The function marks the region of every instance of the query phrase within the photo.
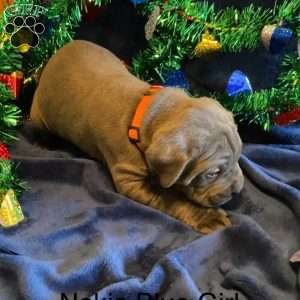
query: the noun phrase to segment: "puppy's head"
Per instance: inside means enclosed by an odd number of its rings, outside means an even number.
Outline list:
[[[203,206],[212,207],[220,205],[231,199],[233,193],[239,193],[243,186],[244,181],[242,172],[238,164],[242,145],[232,114],[223,108],[217,101],[208,98],[192,99],[188,101],[174,101],[174,98],[190,97],[181,91],[173,90],[165,100],[177,103],[168,107],[164,122],[162,119],[154,130],[151,141],[145,152],[146,161],[150,169],[158,178],[162,187],[167,188],[177,189],[184,193],[189,199]]]

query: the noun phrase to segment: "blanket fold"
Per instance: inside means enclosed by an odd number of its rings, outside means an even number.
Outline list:
[[[296,127],[300,133],[300,125],[293,124],[291,144],[280,145],[281,130],[286,131],[290,128],[276,128],[271,134],[275,144],[268,145],[246,144],[240,162],[246,178],[245,187],[240,195],[226,205],[233,221],[233,226],[204,237],[176,220],[159,212],[135,202],[115,192],[108,170],[100,163],[92,160],[69,145],[57,143],[57,139],[47,138],[48,145],[43,144],[27,123],[20,135],[20,139],[11,149],[13,159],[20,164],[19,175],[27,181],[30,189],[24,193],[20,200],[26,220],[17,227],[8,229],[0,228],[0,290],[1,300],[49,300],[68,299],[73,300],[92,299],[96,300],[137,299],[145,300],[176,299],[212,299],[299,300],[299,264],[292,265],[289,260],[300,248],[300,135],[294,133]]]

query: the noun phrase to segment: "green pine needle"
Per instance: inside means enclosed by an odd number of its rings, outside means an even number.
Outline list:
[[[12,161],[0,159],[0,189],[3,190],[7,191],[5,190],[13,189],[16,193],[16,194],[18,198],[21,194],[26,188],[26,184],[18,178],[17,173],[17,168],[18,166],[11,162]]]
[[[4,84],[0,83],[0,141],[8,143],[16,139],[16,129],[21,119],[21,112],[13,102],[12,103],[13,98],[12,94],[8,88]]]
[[[149,15],[153,10],[155,6],[160,5],[161,11],[154,36],[149,42],[148,47],[139,53],[133,60],[132,72],[142,79],[152,83],[164,83],[166,75],[169,71],[179,69],[185,59],[193,57],[195,47],[200,40],[205,29],[209,30],[222,46],[222,51],[236,53],[244,49],[255,50],[261,43],[260,38],[262,29],[268,24],[278,24],[284,20],[294,31],[300,35],[300,0],[285,0],[281,5],[277,5],[272,9],[265,9],[251,5],[241,10],[229,7],[217,12],[213,4],[209,4],[205,1],[181,0],[170,0],[165,3],[157,0],[151,0],[140,6],[140,14]],[[284,61],[283,66],[284,71],[279,77],[277,85],[272,89],[259,91],[249,95],[243,95],[236,97],[230,97],[225,94],[214,94],[221,103],[235,114],[238,120],[257,124],[267,130],[271,128],[273,117],[284,111],[300,106],[300,66],[299,57],[287,56]]]
[[[0,45],[0,73],[10,73],[19,70],[21,70],[22,66],[22,55],[15,50],[9,43],[5,43],[2,47],[2,49]]]

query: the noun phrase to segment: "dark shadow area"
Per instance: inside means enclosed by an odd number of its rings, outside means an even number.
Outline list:
[[[144,27],[146,19],[138,14],[136,8],[130,1],[118,0],[114,0],[108,5],[100,8],[96,7],[91,4],[88,5],[89,10],[88,14],[83,16],[83,20],[80,26],[76,32],[75,39],[82,39],[91,41],[108,49],[114,53],[120,58],[127,62],[143,48],[147,46],[147,45],[144,35]]]

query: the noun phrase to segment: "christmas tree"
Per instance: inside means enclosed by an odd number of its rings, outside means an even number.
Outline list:
[[[283,1],[280,6],[276,0],[273,9],[265,9],[251,5],[241,10],[231,7],[217,11],[214,5],[204,1],[182,0],[170,0],[166,1],[150,0],[138,6],[139,11],[149,19],[145,27],[146,36],[149,41],[148,48],[140,52],[134,60],[132,71],[141,78],[149,82],[160,83],[190,89],[182,67],[183,60],[210,55],[218,51],[237,53],[245,49],[254,50],[262,43],[271,53],[276,54],[280,53],[293,37],[300,36],[300,0]],[[283,62],[282,71],[274,88],[252,93],[251,87],[245,74],[238,72],[231,74],[233,83],[229,83],[227,93],[214,93],[210,95],[216,98],[227,108],[233,112],[238,121],[246,121],[250,123],[255,123],[266,129],[270,129],[276,116],[300,106],[300,59],[297,53],[286,56]],[[239,81],[240,86],[234,86],[234,81]]]

